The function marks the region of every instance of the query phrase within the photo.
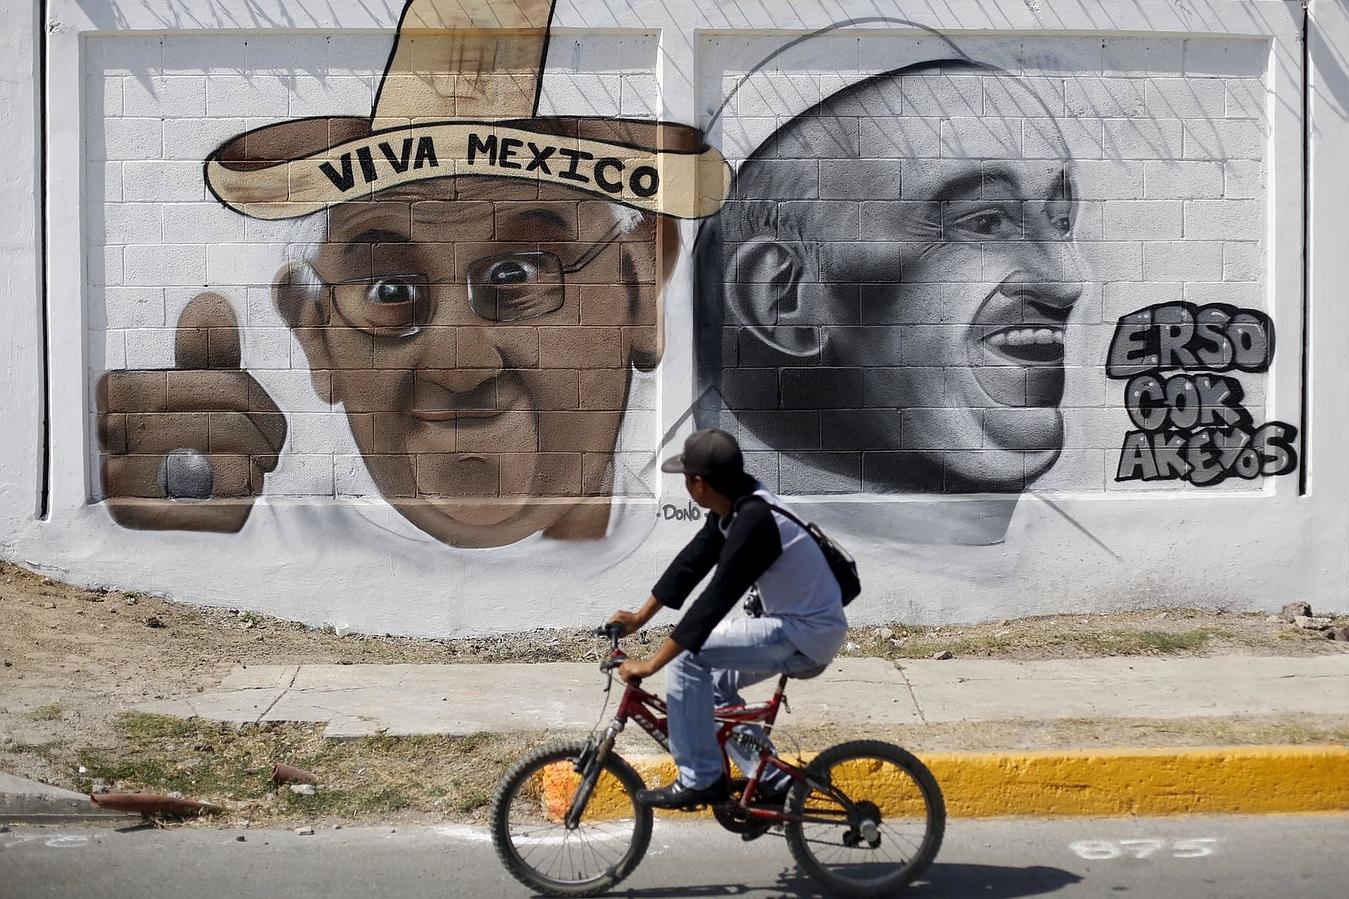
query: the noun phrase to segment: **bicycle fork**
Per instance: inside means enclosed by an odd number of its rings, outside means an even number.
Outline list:
[[[616,718],[608,726],[603,736],[591,742],[573,765],[575,771],[581,775],[581,780],[569,806],[565,819],[565,825],[569,831],[577,829],[602,771],[619,733],[623,730],[624,725],[622,719]]]

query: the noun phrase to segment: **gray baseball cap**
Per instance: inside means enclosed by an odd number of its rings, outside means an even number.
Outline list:
[[[716,473],[734,473],[743,472],[743,455],[735,438],[725,431],[715,428],[709,428],[694,432],[685,440],[683,452],[664,461],[661,466],[661,471],[704,476]]]

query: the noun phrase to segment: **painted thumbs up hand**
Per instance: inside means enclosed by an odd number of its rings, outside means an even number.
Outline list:
[[[174,369],[109,371],[99,381],[97,395],[102,481],[110,515],[125,528],[237,532],[246,521],[267,474],[274,470],[288,431],[284,416],[252,374],[242,370],[238,321],[227,298],[207,292],[193,298],[178,318]]]

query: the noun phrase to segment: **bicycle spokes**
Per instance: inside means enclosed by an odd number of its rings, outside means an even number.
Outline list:
[[[799,784],[789,817],[796,819],[787,833],[795,855],[815,874],[843,893],[870,895],[882,887],[901,886],[923,869],[934,853],[944,815],[940,795],[925,768],[905,753],[879,743],[837,747],[810,764],[805,782]]]
[[[902,864],[919,851],[926,828],[926,804],[919,786],[901,769],[873,759],[845,762],[834,769],[824,791],[812,787],[800,812],[807,837],[813,842],[861,852],[853,861],[863,862],[869,849],[881,860]],[[852,798],[864,795],[870,798]]]
[[[537,752],[521,762],[505,779],[493,807],[494,838],[511,873],[535,888],[553,894],[600,888],[617,882],[631,869],[644,851],[650,830],[650,814],[636,806],[633,795],[641,783],[626,765],[616,759],[603,764],[591,754],[581,766],[582,745],[570,744]],[[579,792],[586,784],[593,784],[588,797]]]

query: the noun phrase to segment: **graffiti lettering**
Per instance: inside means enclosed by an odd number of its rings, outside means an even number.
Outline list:
[[[330,162],[323,162],[319,167],[339,191],[346,192],[355,185],[351,153],[342,153],[339,158],[341,172]],[[412,141],[409,137],[403,141],[402,155],[396,157],[389,141],[382,141],[377,145],[391,169],[397,174],[406,173]],[[427,135],[419,139],[412,164],[413,170],[425,167],[439,167],[433,140]],[[379,175],[370,147],[361,146],[355,150],[360,165],[364,182],[372,183],[378,180]],[[472,141],[470,137],[470,162],[472,158]],[[490,139],[495,143],[495,136]]]
[[[395,172],[400,174],[407,171],[410,163],[411,151],[413,141],[410,137],[403,140],[401,155],[396,157],[392,152],[390,145],[386,142],[380,145],[381,150],[390,166]]]
[[[548,166],[546,160],[555,153],[556,148],[550,146],[540,147],[531,141],[526,143],[532,153],[532,158],[530,162],[525,168],[526,171],[531,171],[540,170],[545,174],[551,174],[551,170]]]
[[[466,164],[470,166],[486,165],[506,169],[540,170],[545,174],[553,174],[546,161],[554,155],[568,159],[568,167],[555,172],[557,178],[580,183],[593,183],[604,193],[618,195],[624,191],[623,177],[628,165],[623,160],[606,156],[598,159],[591,153],[571,148],[536,144],[509,137],[498,140],[497,135],[489,135],[485,138],[471,132],[468,136]],[[652,165],[639,165],[627,174],[627,187],[638,197],[654,196],[659,187],[659,172]],[[532,158],[526,165],[517,160],[519,151],[527,146]],[[593,162],[584,169],[580,164]]]
[[[1180,375],[1163,379],[1149,374],[1134,377],[1128,383],[1125,397],[1127,410],[1134,424],[1147,431],[1161,430],[1169,424],[1173,429],[1188,430],[1201,427],[1240,425],[1250,420],[1249,414],[1240,404],[1243,397],[1242,386],[1235,379],[1212,375]]]
[[[374,161],[371,155],[369,147],[360,147],[356,149],[356,154],[361,166],[363,178],[366,183],[373,183],[377,177]]]
[[[596,163],[594,170],[594,177],[597,184],[603,189],[611,193],[621,191],[622,187],[621,181],[616,182],[606,178],[604,172],[611,168],[621,173],[623,166],[618,160],[611,158],[605,158]]]
[[[523,147],[524,142],[522,140],[508,137],[503,139],[501,142],[499,155],[496,161],[500,167],[510,169],[519,169],[523,167],[520,163],[510,161],[515,154],[516,149]]]
[[[467,141],[467,164],[473,165],[479,152],[489,154],[489,158],[494,161],[497,155],[497,135],[490,135],[484,140],[475,133],[469,133]]]
[[[588,183],[590,179],[586,176],[578,173],[579,162],[583,159],[588,160],[593,159],[593,155],[587,152],[566,148],[559,148],[559,154],[569,159],[570,163],[566,171],[557,173],[560,178],[584,183]]]
[[[1213,304],[1200,307],[1189,303],[1168,303],[1149,307],[1121,317],[1109,350],[1107,373],[1110,378],[1123,378],[1142,373],[1176,368],[1258,372],[1268,368],[1274,352],[1273,325],[1266,314],[1253,310],[1243,310],[1224,304]]]
[[[1122,316],[1110,345],[1107,373],[1111,378],[1126,379],[1125,409],[1136,428],[1125,435],[1115,480],[1185,480],[1197,486],[1215,485],[1231,475],[1246,480],[1289,473],[1296,468],[1295,427],[1278,421],[1256,426],[1243,403],[1245,392],[1238,379],[1210,373],[1161,377],[1157,373],[1167,369],[1263,372],[1273,360],[1274,330],[1271,320],[1261,312],[1219,304],[1201,306],[1168,302]]]
[[[659,186],[659,175],[656,169],[649,166],[643,166],[634,170],[629,180],[629,187],[639,197],[651,197],[657,193]]]
[[[1227,429],[1207,428],[1190,433],[1175,431],[1131,431],[1126,434],[1116,477],[1117,481],[1140,480],[1145,482],[1176,479],[1187,480],[1197,486],[1206,486],[1217,483],[1230,475],[1250,481],[1262,475],[1273,476],[1287,474],[1296,469],[1296,453],[1293,444],[1297,431],[1293,426],[1279,422],[1270,422],[1253,431],[1240,427]]]
[[[684,508],[671,504],[664,504],[659,514],[662,519],[668,521],[672,520],[679,521],[700,521],[703,515],[702,510],[690,501]]]

